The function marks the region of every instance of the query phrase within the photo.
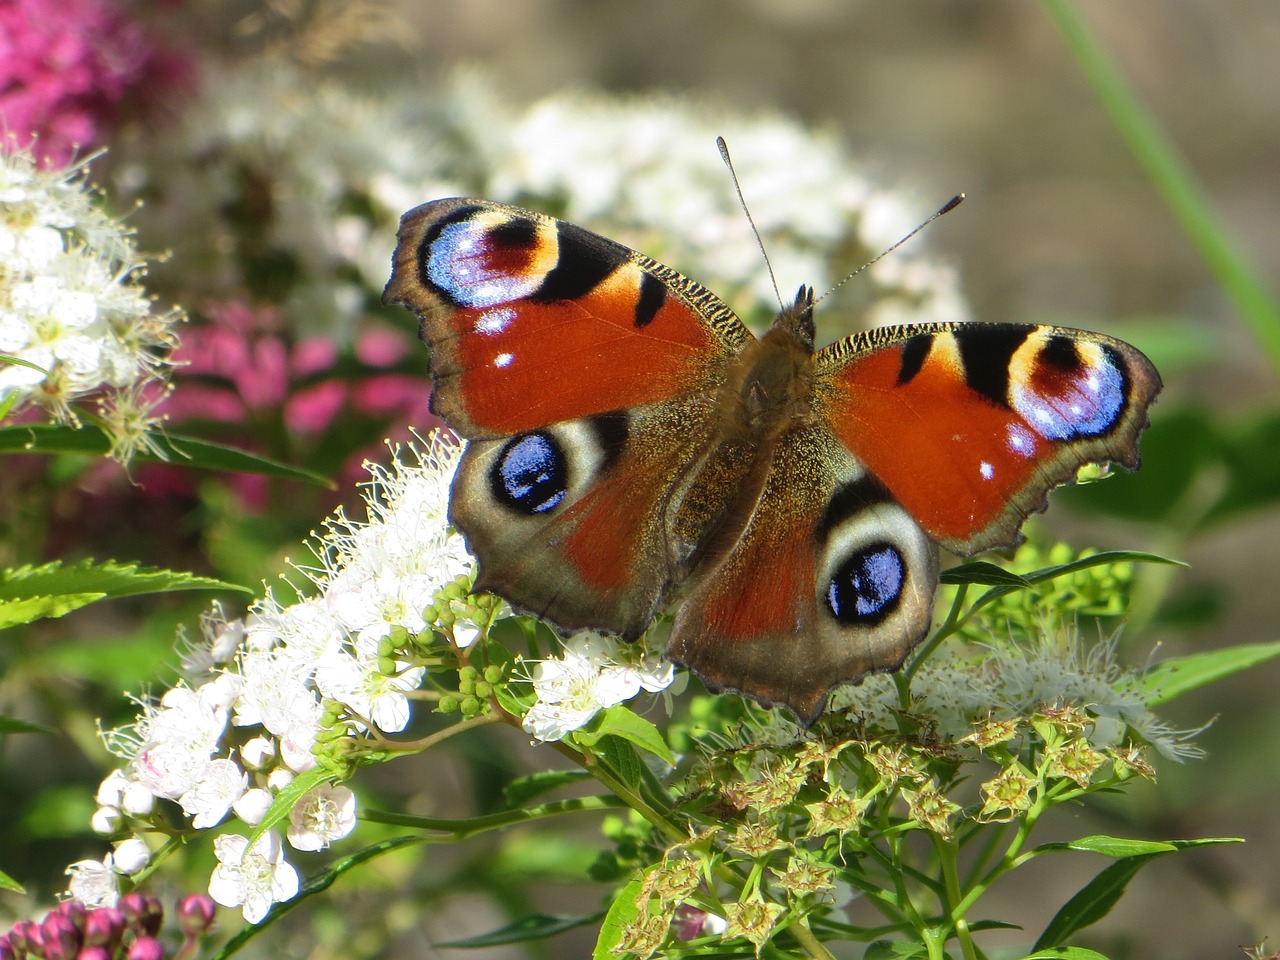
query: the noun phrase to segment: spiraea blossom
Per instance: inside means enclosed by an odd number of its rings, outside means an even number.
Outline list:
[[[97,197],[87,188],[84,163],[67,170],[38,170],[29,152],[0,153],[0,354],[7,358],[0,367],[0,398],[19,408],[29,405],[41,406],[62,421],[74,420],[70,403],[91,393],[99,396],[105,423],[118,425],[115,454],[124,460],[145,437],[148,401],[138,388],[164,374],[178,313],[156,311],[141,284],[145,263],[135,248],[130,230],[104,212]]]
[[[213,73],[174,137],[127,146],[121,181],[149,197],[138,221],[152,244],[175,251],[175,260],[209,265],[200,275],[225,286],[184,288],[184,298],[227,297],[228,285],[278,303],[297,334],[351,337],[384,284],[399,215],[420,203],[456,194],[533,206],[608,235],[672,266],[716,291],[744,315],[778,307],[769,273],[715,145],[717,134],[729,141],[740,180],[786,300],[801,282],[822,291],[902,237],[948,197],[946,192],[883,188],[859,172],[860,165],[834,134],[821,133],[776,115],[736,115],[685,100],[654,98],[624,99],[561,94],[522,107],[475,73],[461,73],[434,86],[373,94],[268,58]],[[836,301],[857,310],[828,310],[834,336],[868,325],[968,319],[956,271],[929,254],[926,239],[918,238],[841,290]],[[256,259],[264,245],[289,263],[288,288]],[[241,210],[257,195],[269,196],[246,234]],[[277,286],[259,289],[264,276]]]
[[[541,741],[558,740],[589,722],[601,710],[634,698],[643,690],[653,693],[665,691],[676,677],[673,665],[656,654],[642,642],[627,644],[615,638],[585,631],[565,641],[563,656],[543,660],[534,665],[531,678],[537,699],[522,721],[525,731]]]
[[[312,547],[318,563],[302,569],[314,584],[315,594],[285,603],[268,592],[243,622],[229,621],[219,607],[202,621],[202,640],[179,639],[185,678],[158,698],[143,698],[136,722],[106,735],[107,745],[127,762],[100,786],[94,824],[102,833],[146,835],[157,801],[175,802],[195,831],[237,820],[251,826],[259,822],[280,790],[317,765],[317,745],[336,722],[352,737],[374,731],[381,735],[402,731],[412,715],[407,693],[420,684],[424,669],[386,651],[389,636],[411,637],[429,627],[422,614],[444,586],[471,575],[470,558],[446,522],[448,483],[460,455],[457,445],[436,437],[424,444],[398,448],[389,467],[373,466],[366,490],[369,518],[360,522],[338,512]],[[299,887],[296,869],[287,862],[281,838],[269,832],[250,847],[245,837],[233,834],[217,839],[219,865],[210,883],[209,894],[221,904],[241,906],[247,920],[257,923],[273,902],[293,896]],[[355,825],[356,797],[347,787],[322,784],[304,795],[293,809],[285,839],[295,850],[316,851],[347,835]],[[99,903],[110,899],[116,874],[137,872],[145,849],[126,840],[113,859],[76,864],[71,895]]]

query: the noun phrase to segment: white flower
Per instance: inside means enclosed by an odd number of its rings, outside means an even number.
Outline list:
[[[585,724],[601,710],[634,697],[643,689],[656,692],[666,688],[675,676],[672,665],[649,655],[641,645],[628,645],[619,640],[592,632],[582,632],[566,640],[563,658],[542,660],[535,666],[531,678],[538,700],[524,717],[522,727],[539,740],[556,740]]]
[[[185,813],[192,818],[192,826],[197,829],[206,829],[214,826],[222,820],[248,788],[247,774],[233,761],[228,759],[215,759],[207,764],[195,781],[180,797],[179,801]]]
[[[157,709],[146,711],[137,724],[136,735],[140,741],[140,746],[131,766],[132,777],[157,796],[176,799],[191,787],[220,747],[220,738],[226,727],[227,713],[225,709],[204,703],[196,692],[184,686],[178,686],[165,693]]]
[[[127,814],[137,817],[145,817],[153,811],[155,803],[155,795],[141,783],[134,781],[130,781],[123,792],[120,805],[121,809]]]
[[[376,645],[363,640],[357,642],[355,653],[340,652],[328,656],[316,670],[316,682],[324,696],[346,705],[355,716],[365,718],[377,728],[388,733],[398,732],[407,726],[412,711],[403,691],[416,689],[426,670],[421,667],[410,668],[406,663],[396,662],[397,673],[389,675],[382,673]]]
[[[90,827],[96,833],[103,836],[109,836],[119,829],[123,819],[119,808],[112,806],[101,806],[93,814],[90,821]]]
[[[348,835],[354,828],[356,822],[355,811],[356,802],[354,794],[349,788],[325,784],[318,787],[306,794],[291,810],[287,838],[294,848],[303,851],[317,851]]]
[[[211,897],[219,904],[230,907],[241,907],[244,919],[253,925],[263,920],[273,903],[289,900],[297,894],[300,885],[297,870],[285,860],[278,834],[267,830],[250,848],[247,837],[234,834],[218,836],[213,843],[219,865],[212,874],[208,889]]]
[[[238,659],[239,672],[243,685],[235,704],[233,722],[238,726],[261,725],[277,737],[298,724],[318,724],[322,713],[320,702],[310,686],[312,665],[292,656],[286,648],[281,647],[267,651],[243,650]]]
[[[255,787],[245,791],[231,806],[237,817],[250,826],[256,826],[266,814],[273,800],[273,796],[269,790]]]
[[[228,620],[220,603],[215,601],[200,619],[201,641],[189,642],[184,634],[180,634],[178,646],[181,666],[189,675],[204,674],[231,662],[245,637],[245,624],[243,620]]]
[[[245,743],[240,750],[241,759],[245,766],[253,770],[261,770],[267,767],[276,757],[276,748],[274,743],[266,737],[254,737]]]
[[[120,806],[124,792],[130,782],[122,770],[114,769],[102,781],[95,795],[96,802],[102,806]]]
[[[69,402],[94,391],[117,399],[135,395],[142,383],[157,378],[165,366],[178,314],[156,315],[138,281],[145,267],[128,230],[100,210],[98,199],[86,189],[84,163],[63,171],[38,170],[29,152],[0,153],[0,206],[0,352],[35,366],[0,363],[0,395],[12,398],[19,406],[38,402],[61,420],[73,419]],[[144,439],[113,436],[113,452],[125,460]],[[106,416],[102,423],[111,430],[124,425]],[[103,410],[119,407],[113,399]]]
[[[128,876],[132,876],[144,868],[150,861],[150,850],[145,841],[138,837],[131,837],[114,844],[112,856],[114,869],[118,872]]]
[[[115,907],[118,901],[119,892],[112,854],[107,854],[103,861],[83,860],[73,863],[67,867],[65,872],[70,878],[68,889],[69,896],[91,909],[101,907]]]

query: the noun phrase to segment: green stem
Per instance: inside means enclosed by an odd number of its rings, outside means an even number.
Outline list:
[[[470,818],[448,819],[424,817],[388,811],[364,810],[360,815],[361,820],[432,831],[437,835],[423,838],[427,842],[451,842],[460,841],[483,832],[558,814],[613,809],[625,806],[625,802],[617,797],[603,796],[589,796],[562,800]]]
[[[944,911],[944,915],[949,917],[952,923],[965,960],[977,960],[977,955],[968,924],[963,911],[957,911],[956,907],[963,899],[958,873],[958,844],[953,840],[948,840],[933,834],[934,845],[937,852],[945,884],[947,905],[951,908]]]
[[[1041,0],[1044,7],[1107,112],[1164,201],[1265,352],[1274,370],[1280,371],[1280,308],[1264,285],[1235,250],[1196,181],[1194,173],[1136,97],[1081,18],[1073,0]]]
[[[802,917],[788,927],[788,931],[801,945],[809,955],[816,960],[835,960],[834,956],[817,937],[809,926],[806,918]]]

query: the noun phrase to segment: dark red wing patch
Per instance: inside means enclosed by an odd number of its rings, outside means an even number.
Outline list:
[[[1114,461],[1131,468],[1137,466],[1137,436],[1146,422],[1146,409],[1161,385],[1157,373],[1141,353],[1121,342],[1097,334],[1046,327],[986,324],[968,324],[881,331],[827,348],[818,357],[817,407],[833,432],[861,459],[934,539],[951,550],[965,555],[1015,542],[1022,519],[1041,507],[1050,487],[1069,480],[1084,463]]]

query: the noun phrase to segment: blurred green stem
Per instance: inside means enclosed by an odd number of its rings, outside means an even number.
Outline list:
[[[1108,113],[1165,202],[1266,353],[1274,370],[1280,372],[1280,308],[1266,287],[1233,248],[1187,164],[1140,103],[1081,18],[1073,0],[1042,0],[1043,6],[1056,25],[1081,70],[1095,90]]]

